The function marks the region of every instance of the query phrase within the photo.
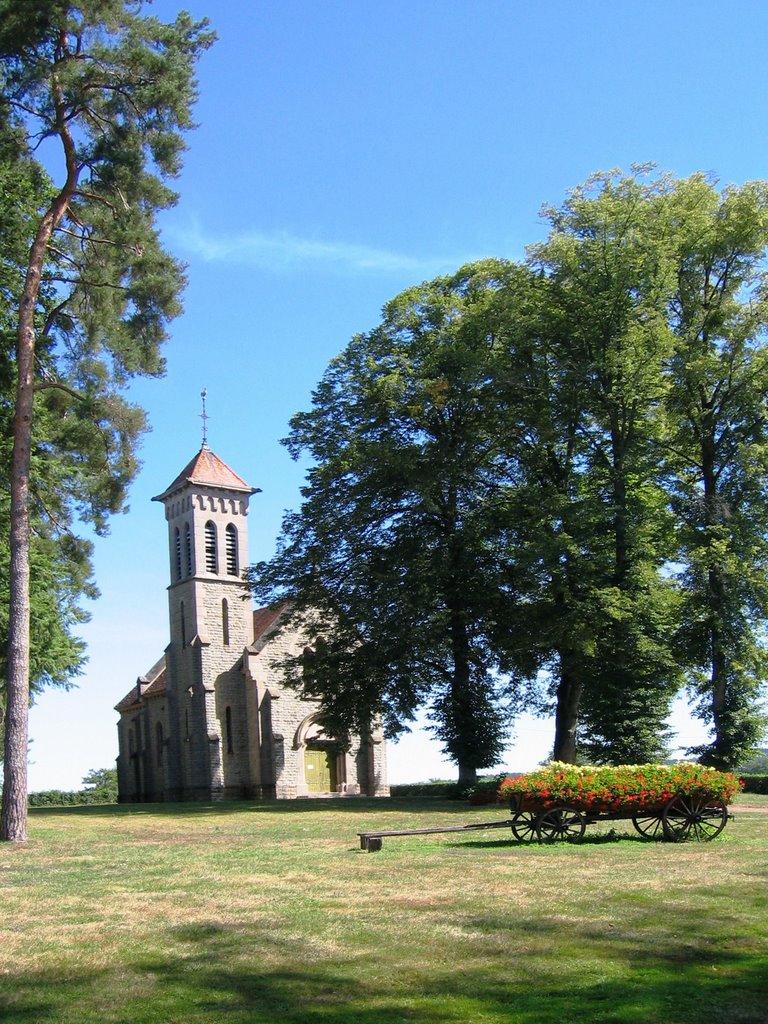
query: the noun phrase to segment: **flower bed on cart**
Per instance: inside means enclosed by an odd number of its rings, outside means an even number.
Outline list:
[[[585,812],[626,815],[630,816],[642,811],[661,811],[675,795],[700,795],[730,803],[744,785],[736,775],[692,763],[682,762],[672,765],[646,764],[611,767],[595,766],[579,766],[557,762],[551,762],[545,766],[527,774],[503,779],[499,789],[499,799],[510,802],[515,811],[540,811],[563,805]]]

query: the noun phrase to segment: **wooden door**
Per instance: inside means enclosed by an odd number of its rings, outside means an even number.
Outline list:
[[[335,769],[336,756],[335,752],[326,748],[319,748],[306,747],[305,752],[304,763],[307,786],[310,793],[327,793],[334,792],[336,788]]]

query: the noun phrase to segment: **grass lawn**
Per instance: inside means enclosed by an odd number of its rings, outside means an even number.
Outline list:
[[[428,800],[327,800],[256,804],[146,805],[33,810],[28,844],[0,844],[0,1019],[18,1024],[263,1024],[395,1024],[416,1021],[426,1024],[690,1024],[766,1024],[768,1020],[768,797],[745,796],[736,804],[736,817],[715,842],[676,844],[643,841],[626,822],[591,827],[581,845],[521,846],[504,831],[388,839],[377,854],[358,850],[357,831],[493,820],[504,810]]]

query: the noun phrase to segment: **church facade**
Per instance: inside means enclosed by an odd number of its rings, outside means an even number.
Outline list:
[[[153,499],[163,504],[167,521],[171,583],[168,589],[170,640],[164,654],[115,707],[119,713],[117,769],[120,801],[254,799],[333,795],[388,796],[385,738],[380,732],[342,744],[325,733],[316,703],[283,682],[278,659],[300,653],[306,645],[299,632],[281,628],[280,613],[270,608],[255,611],[244,597],[243,570],[248,563],[247,519],[249,500],[255,491],[205,444],[165,491]]]

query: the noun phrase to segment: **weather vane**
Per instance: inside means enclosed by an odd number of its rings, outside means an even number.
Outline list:
[[[208,416],[206,410],[206,405],[207,389],[203,388],[201,392],[202,406],[202,411],[201,418],[203,422],[203,428],[202,435],[203,445],[207,445],[207,424]]]

